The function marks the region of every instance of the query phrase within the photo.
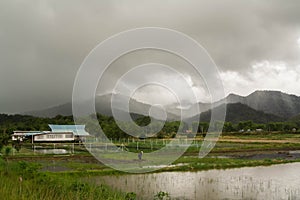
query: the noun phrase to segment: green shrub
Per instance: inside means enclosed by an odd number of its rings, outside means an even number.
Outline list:
[[[171,199],[169,193],[161,191],[159,192],[154,196],[154,200],[170,200]]]
[[[23,161],[19,161],[18,164],[19,172],[19,176],[20,174],[23,178],[28,179],[34,178],[38,173],[38,171],[40,168],[42,166],[36,163],[30,163]]]
[[[125,197],[126,200],[136,200],[136,194],[133,192],[129,192],[131,193],[127,193]]]
[[[11,151],[11,147],[6,147],[5,150],[5,155],[8,156],[9,155]]]

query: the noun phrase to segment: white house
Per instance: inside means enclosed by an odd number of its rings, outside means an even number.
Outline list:
[[[86,137],[88,137],[90,136],[88,132],[85,131],[85,125],[57,125],[49,124],[49,126],[51,129],[51,133],[65,133],[65,134],[69,133],[73,133],[73,140],[78,140],[85,141]]]
[[[14,131],[14,133],[12,136],[12,140],[19,140],[21,141],[27,138],[31,139],[34,142],[66,142],[81,141],[85,141],[86,137],[90,136],[88,132],[85,131],[85,125],[56,125],[48,124],[52,131]]]

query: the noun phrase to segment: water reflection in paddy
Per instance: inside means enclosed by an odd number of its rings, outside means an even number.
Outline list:
[[[47,154],[67,154],[70,152],[65,149],[37,149],[33,151],[36,153]]]
[[[98,178],[114,188],[124,191],[137,193],[139,199],[153,199],[153,196],[160,191],[168,192],[173,199],[266,199],[300,199],[300,163],[290,163],[292,164],[275,165],[267,167],[254,167],[225,170],[214,170],[198,172],[168,172],[149,174],[128,175],[120,176],[110,176],[100,177]]]

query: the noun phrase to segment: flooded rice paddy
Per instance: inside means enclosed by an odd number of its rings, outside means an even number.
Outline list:
[[[265,167],[251,167],[223,170],[213,170],[197,172],[168,172],[148,174],[113,176],[106,176],[97,178],[100,182],[104,182],[114,188],[126,192],[136,192],[138,199],[153,199],[154,195],[161,191],[169,193],[172,199],[257,199],[300,199],[300,163],[293,163],[289,164],[284,164]]]

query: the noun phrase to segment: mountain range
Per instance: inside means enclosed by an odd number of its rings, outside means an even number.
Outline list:
[[[184,116],[184,118],[193,118],[193,116],[196,120],[200,113],[198,113],[196,107],[199,106],[201,113],[200,117],[202,121],[209,121],[212,109],[217,112],[224,103],[227,106],[226,121],[236,122],[246,120],[251,120],[258,123],[263,123],[273,121],[283,121],[300,114],[300,97],[295,95],[285,93],[278,91],[256,91],[247,96],[242,96],[234,94],[230,94],[225,98],[211,104],[199,102],[199,103],[186,108],[181,108],[179,104],[174,104],[166,105],[165,108],[168,120],[179,120],[181,112],[190,114]],[[53,117],[57,115],[61,115],[68,116],[72,115],[72,103],[67,103],[62,105],[51,107],[43,110],[31,111],[22,114],[24,114],[42,117]],[[104,94],[96,97],[95,103],[96,111],[101,114],[109,116],[112,116],[111,107],[111,100],[112,94]],[[131,98],[129,104],[130,112],[147,116],[151,107],[151,105],[136,100]],[[123,108],[126,97],[120,94],[116,94],[115,96],[117,108]]]

